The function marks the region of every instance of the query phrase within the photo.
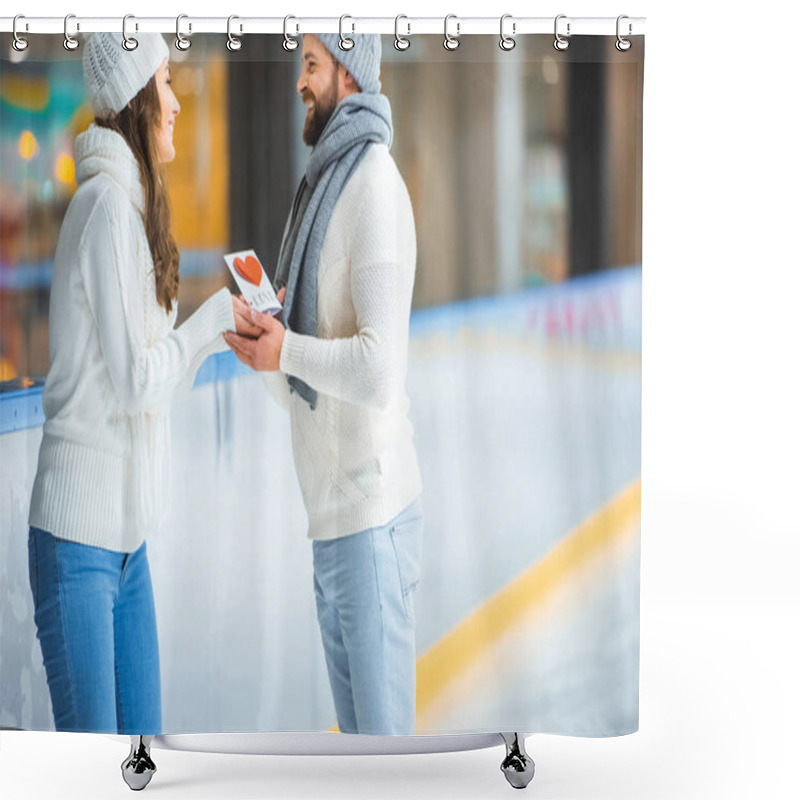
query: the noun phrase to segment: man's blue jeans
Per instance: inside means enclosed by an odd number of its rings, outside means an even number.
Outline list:
[[[423,520],[421,503],[418,499],[386,525],[337,539],[313,541],[316,604],[328,670],[340,731],[346,733],[412,735],[415,729],[416,667],[414,592],[419,579]]]
[[[61,539],[32,527],[29,532],[29,572],[35,611],[35,620],[50,692],[56,729],[60,731],[103,732],[126,734],[161,734],[161,701],[158,645],[153,595],[145,543],[134,553],[126,554]]]

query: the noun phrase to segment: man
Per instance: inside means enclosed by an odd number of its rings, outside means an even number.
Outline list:
[[[393,136],[389,100],[380,93],[380,36],[358,34],[350,52],[338,49],[339,35],[304,36],[302,72],[296,88],[308,109],[302,138],[313,147],[284,235],[275,282],[284,307],[281,320],[252,311],[252,320],[260,330],[259,338],[226,337],[241,361],[264,373],[271,391],[290,411],[294,459],[309,520],[309,536],[313,541],[314,577],[318,617],[340,731],[354,733],[413,735],[415,722],[415,634],[413,596],[418,579],[422,530],[421,483],[405,386],[408,348],[408,326],[416,260],[414,220],[406,187],[388,150]],[[238,314],[248,313],[241,300]]]

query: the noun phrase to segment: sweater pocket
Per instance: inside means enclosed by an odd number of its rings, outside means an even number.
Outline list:
[[[331,485],[350,503],[357,505],[363,504],[374,492],[379,487],[380,473],[377,462],[369,462],[358,469],[347,472],[342,466],[342,454],[335,451],[324,430],[319,428],[317,423],[309,419],[299,423],[305,455],[311,465],[318,464],[318,469],[311,467],[316,476],[326,476],[323,485],[314,480],[308,488],[313,497],[306,498],[318,509],[329,499]],[[325,414],[325,407],[319,407],[312,414]]]
[[[360,504],[377,494],[380,487],[380,473],[378,462],[374,461],[366,464],[348,474],[339,467],[332,469],[332,481],[352,502]]]

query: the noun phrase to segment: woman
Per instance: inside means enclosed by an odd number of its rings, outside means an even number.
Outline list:
[[[44,388],[44,426],[30,508],[29,563],[35,613],[57,730],[158,734],[161,727],[160,675],[155,616],[145,537],[158,531],[168,514],[169,406],[179,387],[191,387],[197,369],[207,355],[225,349],[222,333],[235,329],[246,333],[250,327],[236,317],[230,292],[223,287],[176,330],[179,255],[171,232],[169,204],[162,165],[174,159],[173,129],[180,107],[170,87],[167,47],[161,35],[140,35],[138,49],[127,53],[115,35],[100,32],[86,39],[83,56],[84,74],[96,121],[74,142],[78,188],[65,215],[56,251],[50,301],[50,368]]]

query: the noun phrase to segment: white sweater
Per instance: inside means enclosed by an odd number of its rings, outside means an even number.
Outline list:
[[[235,327],[230,292],[222,288],[175,330],[176,308],[169,314],[157,303],[152,259],[143,222],[144,196],[136,160],[122,136],[93,125],[75,141],[78,187],[62,223],[54,264],[49,314],[50,366],[42,396],[45,419],[28,523],[62,538],[121,552],[135,552],[146,536],[158,529],[168,515],[169,407],[178,388],[190,388],[197,370],[206,356],[227,348],[220,334]]]
[[[318,337],[285,332],[278,373],[265,373],[266,383],[279,402],[290,409],[294,459],[309,521],[310,539],[334,539],[387,523],[421,493],[421,482],[405,385],[407,371],[409,318],[416,263],[416,243],[413,213],[406,187],[386,146],[374,143],[343,190],[333,213],[321,252],[318,276]],[[286,375],[299,377],[319,393],[315,411],[295,392],[289,393]]]

